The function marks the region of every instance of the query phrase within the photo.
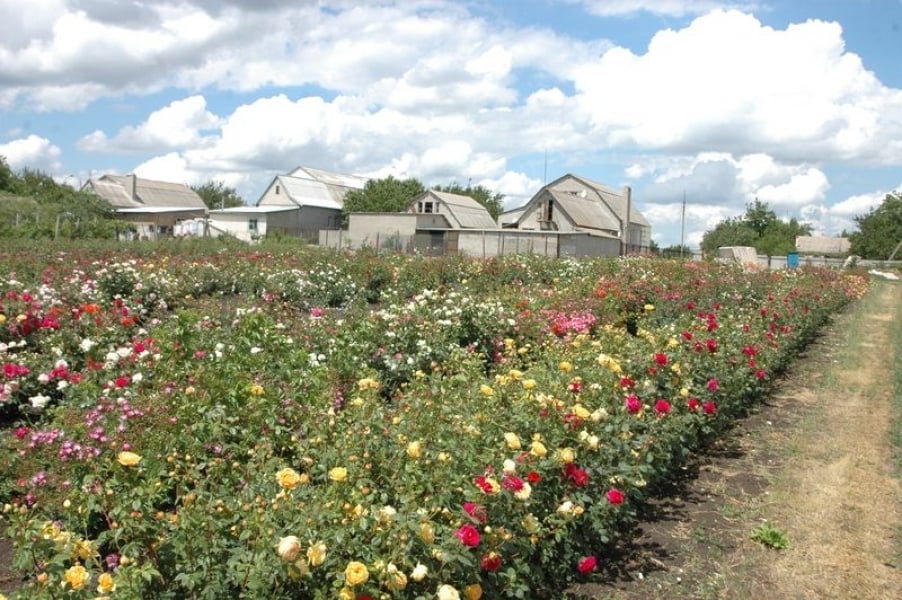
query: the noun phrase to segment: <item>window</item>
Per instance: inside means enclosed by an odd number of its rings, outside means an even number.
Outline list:
[[[275,187],[275,193],[276,195],[280,195],[280,185],[277,184]]]
[[[553,221],[553,200],[548,200],[546,207],[545,214],[543,220],[549,221]]]
[[[256,232],[258,228],[258,223],[257,219],[249,219],[248,222],[248,227],[249,231],[251,231]]]
[[[423,208],[422,212],[425,213],[432,213],[433,211],[433,203],[431,202],[424,202],[423,204]]]

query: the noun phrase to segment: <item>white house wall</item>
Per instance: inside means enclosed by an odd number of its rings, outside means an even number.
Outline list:
[[[266,235],[267,225],[267,215],[262,213],[252,214],[245,213],[241,214],[221,214],[211,215],[210,222],[210,227],[211,235],[215,237],[226,234],[233,236],[240,240],[247,241],[251,241],[254,236],[261,237]],[[249,220],[256,219],[257,223],[257,227],[256,231],[252,231],[249,227]]]
[[[261,197],[257,204],[259,206],[298,206],[290,197],[283,186],[276,179],[270,186]]]

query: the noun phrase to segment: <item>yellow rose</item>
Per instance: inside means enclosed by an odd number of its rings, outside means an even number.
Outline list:
[[[572,370],[572,366],[571,362],[563,361],[559,363],[559,369],[564,372],[569,372]]]
[[[118,454],[117,459],[120,464],[127,467],[131,467],[135,466],[142,460],[141,456],[135,453],[128,451],[123,451]]]
[[[90,540],[79,540],[74,543],[73,554],[82,560],[87,560],[97,552],[93,544]]]
[[[301,546],[299,539],[295,535],[292,535],[281,538],[277,546],[277,552],[280,558],[287,562],[294,562],[297,558],[300,552]]]
[[[97,592],[103,594],[113,592],[116,588],[116,586],[112,576],[109,572],[105,572],[100,575],[98,579],[98,583]]]
[[[537,385],[536,381],[533,379],[527,379],[522,381],[522,385],[524,389],[529,390],[534,389]]]
[[[481,587],[478,583],[474,583],[465,587],[464,591],[464,595],[467,600],[478,600],[482,597],[483,591]]]
[[[358,389],[362,391],[372,389],[378,389],[379,385],[378,381],[372,378],[365,378],[358,381]]]
[[[83,588],[90,579],[90,575],[83,565],[76,565],[66,569],[64,576],[65,583],[69,584],[73,590],[79,590]]]
[[[521,442],[519,438],[515,433],[511,432],[505,432],[504,436],[507,447],[512,450],[519,450],[521,447]]]
[[[574,462],[575,458],[575,454],[572,448],[561,448],[558,452],[558,458],[562,464],[569,464]]]
[[[531,454],[537,457],[541,458],[547,456],[547,450],[543,443],[539,441],[533,441],[531,444]]]
[[[348,474],[347,469],[343,467],[334,467],[329,471],[328,475],[330,480],[338,482],[343,482],[347,480]]]
[[[575,404],[572,409],[574,415],[581,419],[586,419],[590,417],[591,413],[585,407],[580,404]]]
[[[420,458],[421,454],[421,441],[413,441],[408,444],[406,449],[407,455],[411,458],[416,459]]]
[[[386,582],[387,587],[392,590],[402,590],[408,585],[407,577],[403,572],[399,571],[394,563],[389,563],[387,567],[388,578]]]
[[[6,316],[2,314],[0,314],[0,325],[4,324],[6,321]]]
[[[349,588],[345,587],[340,590],[339,595],[339,600],[355,600],[356,594]]]
[[[417,582],[421,581],[425,578],[428,573],[428,568],[424,565],[418,562],[411,574],[411,579]]]
[[[280,470],[276,474],[276,478],[280,486],[284,489],[292,490],[301,482],[301,477],[294,469],[286,467]]]
[[[435,533],[434,528],[431,523],[427,522],[420,523],[419,531],[419,535],[422,541],[427,544],[432,544],[435,539]]]
[[[362,562],[352,561],[347,566],[344,573],[346,584],[352,587],[365,583],[369,577],[368,569]]]
[[[259,396],[263,395],[265,391],[263,386],[258,384],[255,384],[251,386],[250,391],[251,395],[255,396]]]
[[[651,312],[655,310],[655,306],[652,304],[645,304],[644,306],[644,310],[647,312]]]
[[[518,380],[522,379],[523,375],[523,372],[519,370],[515,369],[511,369],[508,374],[510,378],[514,380]]]
[[[487,385],[488,384],[482,384],[480,387],[480,391],[483,396],[490,397],[494,395],[494,391],[492,387]]]
[[[307,553],[307,559],[310,566],[314,567],[322,565],[324,563],[327,549],[325,543],[320,541],[315,543],[308,548]]]
[[[458,591],[450,585],[444,584],[440,586],[437,592],[437,596],[438,600],[460,600],[460,596]]]

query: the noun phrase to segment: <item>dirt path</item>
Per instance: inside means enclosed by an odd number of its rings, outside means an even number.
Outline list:
[[[894,347],[893,328],[902,323],[902,284],[880,283],[861,303],[837,319],[781,384],[774,398],[743,422],[708,455],[687,468],[685,480],[677,483],[669,496],[658,502],[642,524],[639,537],[608,565],[609,584],[580,587],[581,597],[612,600],[737,598],[902,600],[902,486],[892,460],[894,450],[890,440],[895,377],[902,348]],[[765,522],[787,535],[790,548],[776,551],[750,539],[752,531]]]

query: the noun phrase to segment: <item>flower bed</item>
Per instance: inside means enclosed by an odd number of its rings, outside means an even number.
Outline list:
[[[866,279],[825,270],[746,273],[723,265],[639,259],[608,261],[514,257],[484,261],[329,253],[314,249],[224,251],[218,246],[137,246],[129,258],[105,248],[29,249],[0,256],[0,407],[7,422],[0,458],[5,477],[0,492],[16,549],[15,565],[26,574],[22,597],[285,598],[467,598],[542,597],[589,577],[652,487],[762,396],[831,314],[866,291]]]

